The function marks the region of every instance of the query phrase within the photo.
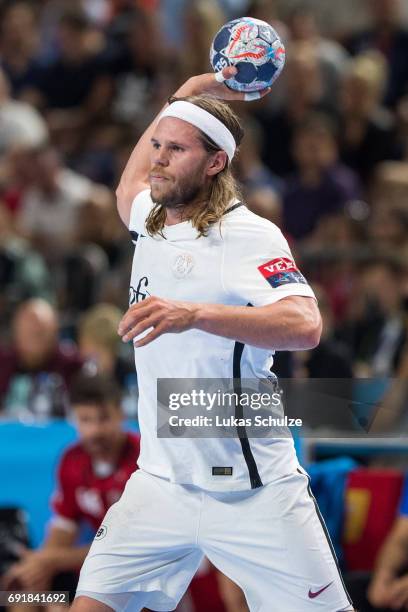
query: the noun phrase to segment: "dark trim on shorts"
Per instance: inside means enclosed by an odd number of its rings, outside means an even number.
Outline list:
[[[251,486],[251,489],[255,489],[263,486],[263,484],[259,474],[257,465],[250,446],[245,426],[237,426],[237,431],[245,461],[248,469]],[[233,354],[233,384],[234,392],[240,397],[242,392],[241,381],[241,360],[245,344],[239,342],[235,342]],[[243,409],[239,400],[235,408],[235,418],[243,418]]]
[[[311,487],[311,481],[310,476],[297,469],[298,473],[306,477],[308,482],[307,487],[307,491],[312,501],[313,501],[317,516],[322,527],[336,565],[341,582],[347,598],[349,602],[352,606],[354,605],[345,585],[340,569],[336,553],[333,546],[327,527],[322,516],[316,500],[312,492]]]

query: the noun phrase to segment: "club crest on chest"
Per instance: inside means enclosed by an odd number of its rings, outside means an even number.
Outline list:
[[[176,278],[181,279],[187,276],[191,271],[194,266],[194,259],[192,255],[188,253],[183,253],[176,256],[172,264],[172,268],[173,274]]]

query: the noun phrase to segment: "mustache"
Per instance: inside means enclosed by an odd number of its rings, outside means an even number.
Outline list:
[[[168,179],[172,178],[170,176],[162,172],[162,170],[158,168],[154,168],[150,171],[149,176],[158,176]]]

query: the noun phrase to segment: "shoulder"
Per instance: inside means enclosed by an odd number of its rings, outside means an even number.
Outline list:
[[[221,232],[225,235],[228,242],[233,243],[245,249],[256,249],[257,245],[265,241],[269,243],[276,241],[286,241],[279,227],[270,221],[259,216],[249,210],[246,206],[243,206],[226,215],[221,224]]]
[[[144,229],[145,223],[147,217],[154,205],[151,196],[151,192],[150,188],[141,191],[136,195],[132,202],[131,207],[130,217],[129,224],[129,229],[134,230],[140,232]]]

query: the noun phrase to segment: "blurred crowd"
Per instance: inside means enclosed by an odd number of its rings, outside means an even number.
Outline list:
[[[0,419],[29,423],[68,415],[73,382],[80,372],[113,379],[122,392],[121,407],[126,418],[137,418],[137,382],[132,347],[122,344],[116,332],[127,302],[133,245],[116,212],[114,192],[133,146],[164,102],[187,77],[210,70],[209,49],[213,35],[227,20],[247,14],[272,23],[284,42],[287,54],[286,67],[270,95],[259,101],[234,105],[245,126],[245,137],[234,165],[245,203],[251,210],[277,224],[287,237],[297,261],[316,292],[324,322],[321,344],[311,352],[277,353],[274,367],[277,374],[286,378],[393,379],[392,384],[380,385],[383,410],[376,422],[382,430],[407,424],[408,324],[408,0],[355,0],[339,3],[308,0],[2,0],[0,10]],[[241,594],[223,584],[225,610],[247,610]],[[388,604],[378,584],[371,598],[378,606]]]
[[[0,415],[30,419],[30,414],[65,414],[64,388],[69,388],[71,375],[84,365],[113,374],[125,392],[124,406],[132,417],[132,397],[138,394],[130,347],[120,345],[116,332],[117,324],[126,306],[132,244],[115,211],[114,190],[132,148],[165,99],[190,75],[209,71],[209,48],[213,35],[226,20],[245,14],[270,22],[282,37],[287,51],[287,64],[271,95],[257,102],[235,104],[247,131],[234,167],[248,208],[281,226],[300,266],[319,295],[325,326],[322,342],[313,353],[278,354],[276,372],[284,377],[405,377],[408,370],[407,319],[408,295],[408,28],[404,20],[404,0],[357,0],[356,13],[366,15],[357,28],[351,12],[336,32],[334,14],[330,31],[324,28],[324,4],[320,0],[283,2],[268,0],[6,0],[0,4],[0,341]]]

